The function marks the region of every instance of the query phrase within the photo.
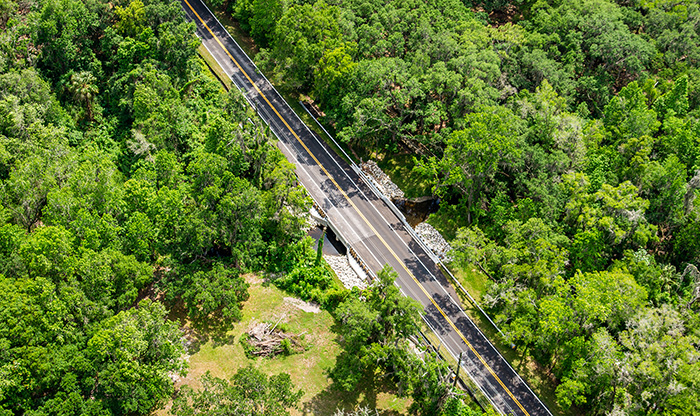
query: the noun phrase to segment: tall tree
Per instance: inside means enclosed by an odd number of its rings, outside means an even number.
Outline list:
[[[289,415],[292,408],[296,408],[303,394],[303,390],[296,390],[288,374],[282,373],[270,377],[251,366],[241,368],[228,380],[221,379],[214,377],[208,372],[201,378],[202,388],[198,390],[194,390],[188,386],[184,386],[178,393],[174,401],[171,413],[176,416],[215,416],[225,414],[233,414],[243,416],[278,416]]]
[[[332,372],[332,377],[345,390],[352,390],[362,377],[379,369],[390,374],[396,374],[406,370],[401,367],[407,353],[403,348],[409,336],[415,334],[421,310],[420,305],[415,301],[402,295],[394,283],[398,274],[386,265],[378,274],[376,282],[365,293],[366,301],[361,300],[356,294],[338,306],[335,313],[341,324],[341,334],[343,338],[343,353],[338,357],[336,365]],[[404,390],[410,387],[405,385],[410,381],[398,379]]]
[[[448,139],[442,160],[438,164],[440,174],[444,175],[438,186],[454,186],[466,199],[467,221],[471,222],[474,214],[478,214],[481,193],[493,180],[497,174],[504,171],[520,153],[519,142],[522,126],[521,120],[511,112],[502,107],[483,108],[480,112],[468,115],[465,120],[468,127],[462,130],[456,131]]]

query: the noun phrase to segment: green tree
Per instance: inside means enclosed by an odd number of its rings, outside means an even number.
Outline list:
[[[676,231],[675,235],[674,248],[673,246],[674,256],[678,264],[691,263],[700,263],[700,244],[695,237],[700,234],[700,221],[698,221],[697,216],[693,216],[682,226]]]
[[[647,291],[636,283],[632,275],[627,273],[602,271],[593,273],[576,273],[571,280],[572,290],[575,295],[572,305],[578,321],[581,327],[594,328],[604,324],[612,330],[622,327],[637,311],[643,307],[647,298]]]
[[[59,226],[42,227],[30,235],[21,246],[19,250],[19,254],[24,266],[26,272],[29,276],[53,278],[56,282],[71,275],[75,265],[73,238],[72,234],[64,228]]]
[[[270,377],[251,366],[241,368],[228,380],[221,379],[214,377],[208,372],[201,378],[202,388],[198,390],[194,390],[188,386],[184,386],[178,393],[174,401],[170,413],[176,416],[212,416],[224,414],[234,414],[242,416],[267,416],[290,415],[289,409],[296,408],[304,392],[295,388],[288,373],[281,373]]]
[[[585,407],[592,415],[624,410],[631,414],[647,414],[651,412],[690,413],[697,411],[697,401],[688,399],[690,395],[697,395],[697,387],[688,379],[697,376],[697,350],[691,346],[697,336],[687,331],[684,321],[678,312],[669,307],[639,310],[628,322],[628,328],[616,338],[603,329],[597,331],[591,339],[585,355],[578,360],[570,377],[566,377],[557,389],[557,397],[560,404],[567,408],[574,404]]]
[[[353,61],[354,45],[345,43],[333,49],[328,49],[324,51],[323,55],[320,59],[314,75],[314,94],[322,103],[327,104],[332,107],[339,105],[344,92],[347,85],[352,77],[357,64]]]
[[[640,195],[649,201],[650,205],[647,211],[647,215],[651,223],[657,224],[661,227],[679,224],[684,216],[684,202],[687,191],[687,175],[685,167],[674,154],[661,163],[654,161],[647,166],[646,171],[642,178],[641,190]]]
[[[700,61],[700,51],[697,46],[692,40],[696,32],[691,29],[700,17],[700,9],[695,5],[689,5],[682,7],[678,7],[670,1],[656,1],[648,3],[643,3],[638,5],[645,18],[645,32],[656,40],[657,48],[665,63],[672,67],[686,61],[694,65]]]
[[[75,275],[79,277],[80,287],[85,296],[99,306],[116,312],[130,308],[134,305],[138,297],[139,291],[153,281],[153,268],[147,264],[139,262],[132,256],[128,256],[113,249],[108,249],[97,252],[86,249],[80,251],[80,256],[76,259],[75,270]]]
[[[689,117],[684,119],[677,117],[671,112],[666,117],[663,127],[664,134],[658,139],[658,147],[661,153],[667,157],[674,155],[691,171],[700,167],[700,124],[693,118]]]
[[[444,175],[439,186],[453,186],[466,197],[467,221],[471,222],[479,204],[482,190],[493,181],[495,175],[505,169],[519,154],[518,144],[522,126],[519,119],[514,116],[511,112],[501,107],[495,107],[468,115],[466,119],[467,128],[453,133],[448,140],[443,158],[439,163],[440,170]]]
[[[64,142],[66,134],[66,125],[70,124],[68,116],[56,99],[56,94],[35,68],[27,68],[22,70],[15,70],[0,74],[0,134],[5,136],[1,142],[8,153],[8,161],[19,159],[28,155],[36,150],[36,146],[45,147]],[[4,178],[8,167],[3,167]],[[12,140],[14,137],[21,140]]]
[[[337,6],[327,4],[323,0],[319,0],[314,3],[298,4],[291,5],[278,21],[275,27],[273,46],[272,45],[273,59],[278,62],[276,67],[280,77],[291,87],[297,89],[307,88],[311,83],[315,69],[325,50],[333,49],[339,46],[341,37],[340,29],[338,23],[339,10]]]
[[[451,370],[443,361],[431,355],[427,355],[421,363],[416,365],[414,376],[418,376],[413,380],[412,395],[413,402],[409,409],[414,414],[427,416],[430,415],[437,415],[444,416],[455,415],[464,416],[479,415],[480,413],[472,412],[462,401],[457,395],[456,390],[451,383]]]
[[[589,181],[586,174],[564,174],[562,185],[569,197],[569,201],[566,205],[566,220],[574,230],[588,231],[596,229],[603,235],[597,237],[594,233],[580,234],[581,242],[596,238],[603,237],[605,242],[615,246],[645,247],[648,242],[655,240],[657,227],[646,220],[645,213],[649,205],[649,201],[640,197],[638,190],[629,180],[616,187],[606,184],[594,194],[588,193]]]
[[[235,322],[242,318],[242,303],[248,299],[248,285],[240,275],[239,270],[215,263],[210,269],[193,271],[185,269],[173,271],[168,276],[165,284],[168,289],[168,297],[174,300],[177,295],[184,303],[189,316],[194,320],[194,324],[199,327],[216,326],[228,328]]]
[[[415,301],[402,295],[394,283],[398,274],[386,265],[378,274],[377,280],[365,293],[366,301],[361,301],[358,296],[351,296],[337,307],[335,314],[341,325],[340,332],[343,338],[343,353],[338,357],[336,365],[331,373],[334,380],[345,390],[352,390],[362,377],[379,369],[389,374],[407,371],[401,368],[405,356],[404,345],[408,337],[416,333],[421,311],[420,305]],[[396,380],[402,385],[401,389],[407,389],[409,381],[400,379]]]
[[[566,154],[570,161],[563,167],[567,169],[582,167],[586,153],[586,144],[584,139],[583,122],[578,116],[567,111],[567,101],[557,93],[549,82],[545,79],[536,89],[534,94],[523,93],[524,98],[519,102],[520,111],[528,126],[526,134],[527,140],[533,144],[540,145],[546,149],[558,150]]]
[[[63,146],[58,146],[50,149],[38,151],[35,155],[21,159],[10,174],[4,190],[5,194],[6,205],[12,213],[15,221],[23,226],[28,232],[32,230],[42,218],[42,212],[47,202],[48,194],[54,189],[61,185],[68,175],[74,154],[71,150]]]
[[[116,6],[114,12],[118,20],[114,26],[116,29],[122,36],[135,38],[139,35],[146,25],[145,7],[143,2],[140,0],[135,0],[130,2],[127,7]]]
[[[669,92],[658,98],[654,102],[654,109],[661,120],[664,120],[670,112],[679,117],[685,116],[689,108],[688,95],[688,76],[682,76],[675,80],[673,87]]]
[[[285,12],[285,3],[281,0],[252,0],[252,15],[249,20],[250,32],[253,37],[261,46],[266,47],[273,39],[277,22],[278,22]]]
[[[597,113],[608,102],[612,86],[616,85],[620,87],[639,76],[651,63],[655,51],[652,43],[626,25],[627,9],[609,0],[587,0],[585,1],[564,1],[552,4],[541,2],[534,4],[531,10],[532,16],[529,20],[531,27],[541,36],[533,36],[533,42],[538,48],[547,52],[549,56],[563,63],[568,70],[578,79],[578,97],[580,101],[590,103],[592,109]]]
[[[85,146],[76,158],[67,163],[64,169],[63,178],[59,178],[55,188],[48,193],[42,220],[46,223],[54,225],[62,225],[67,228],[81,211],[95,213],[98,217],[107,214],[113,217],[119,217],[122,213],[122,202],[123,178],[112,158],[109,154],[92,146]]]
[[[682,283],[681,275],[676,271],[675,267],[669,264],[660,264],[650,253],[643,249],[635,251],[626,251],[624,257],[620,260],[614,262],[614,268],[624,270],[633,275],[636,281],[647,290],[649,299],[655,306],[659,306],[663,304],[673,304],[678,302],[674,295],[678,294]]]
[[[649,108],[648,101],[642,89],[637,82],[631,82],[621,90],[617,96],[612,98],[605,108],[603,121],[605,126],[612,135],[613,143],[619,144],[622,141],[632,138],[638,138],[644,136],[654,136],[660,125],[655,111]]]
[[[87,354],[93,361],[97,371],[94,377],[93,395],[115,414],[146,413],[161,407],[174,391],[171,374],[183,374],[186,367],[184,359],[185,350],[177,323],[166,320],[167,311],[161,304],[147,300],[141,302],[137,308],[122,312],[103,322],[87,343]]]
[[[8,324],[0,326],[0,343],[4,352],[0,360],[0,371],[3,375],[3,382],[0,386],[0,408],[23,411],[40,408],[42,403],[36,398],[51,390],[49,397],[53,397],[58,390],[62,376],[67,376],[75,382],[65,384],[61,390],[71,392],[75,390],[80,394],[80,387],[76,382],[84,376],[81,370],[90,367],[80,362],[85,359],[76,343],[82,338],[74,320],[74,309],[59,296],[53,283],[45,278],[6,278],[0,275],[0,286],[4,295],[0,301],[0,321]],[[81,366],[65,373],[65,364],[76,364]]]
[[[0,303],[0,414],[147,414],[158,408],[173,394],[172,375],[182,374],[184,350],[178,324],[165,319],[165,307],[147,301],[136,303],[156,283],[166,299],[182,298],[192,319],[230,322],[240,316],[241,302],[248,297],[240,270],[260,270],[278,260],[302,233],[300,215],[309,204],[292,171],[252,109],[245,110],[241,94],[226,95],[197,62],[196,49],[199,43],[178,2],[158,0],[109,3],[104,1],[43,0],[38,4],[0,4],[0,265],[2,299]],[[309,274],[331,288],[319,284],[317,292],[336,303],[344,296],[323,267]],[[286,265],[304,275],[306,263]]]
[[[72,71],[78,72],[87,71],[93,71],[101,67],[95,53],[97,37],[92,35],[100,32],[100,15],[103,11],[94,3],[87,3],[70,0],[51,0],[42,3],[38,12],[36,29],[31,32],[35,45],[41,45],[41,51],[38,65],[49,78],[55,81]]]
[[[465,267],[470,264],[476,264],[498,281],[509,281],[535,289],[538,297],[550,291],[555,280],[565,274],[568,257],[567,247],[569,243],[568,238],[556,232],[540,218],[532,218],[524,223],[516,220],[508,222],[504,227],[505,236],[503,245],[499,245],[487,238],[479,228],[460,229],[454,243],[454,258]]]

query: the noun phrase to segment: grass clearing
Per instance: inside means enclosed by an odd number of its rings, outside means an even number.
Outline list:
[[[428,217],[427,222],[435,228],[448,241],[455,240],[458,229],[468,225],[457,219],[462,218],[462,216],[457,212],[461,207],[461,205],[449,205],[441,203],[440,208],[437,212],[433,213]]]
[[[415,166],[414,155],[406,151],[394,152],[384,149],[377,149],[371,150],[363,148],[354,149],[355,155],[363,160],[374,160],[377,164],[405,194],[406,198],[415,198],[432,195],[432,185],[428,179],[421,175],[412,171]]]
[[[483,294],[486,292],[488,280],[487,276],[479,270],[477,266],[473,265],[469,265],[468,267],[459,267],[457,264],[453,263],[448,266],[450,271],[471,295],[477,302],[481,303]],[[449,279],[447,280],[451,281],[453,280]]]
[[[207,68],[210,75],[219,82],[220,82],[227,91],[233,88],[232,82],[228,76],[219,65],[214,58],[204,46],[203,44],[200,44],[198,48],[198,52],[200,56],[206,65]]]
[[[189,358],[189,374],[179,381],[178,385],[189,385],[195,388],[201,387],[198,380],[207,371],[220,378],[229,378],[240,368],[250,364],[269,375],[285,372],[289,373],[295,386],[305,391],[300,409],[292,413],[296,415],[332,415],[339,406],[348,409],[364,406],[377,407],[383,416],[397,416],[405,414],[410,400],[397,398],[390,385],[378,383],[382,380],[366,380],[354,392],[342,392],[334,389],[331,381],[327,376],[327,371],[334,366],[335,360],[341,349],[337,342],[337,336],[333,331],[335,320],[325,309],[317,313],[303,311],[288,300],[290,296],[271,285],[264,285],[261,279],[253,275],[248,275],[250,299],[243,306],[243,319],[234,326],[224,341],[210,340],[198,347]],[[261,358],[248,360],[239,341],[252,322],[276,322],[281,319],[292,333],[304,333],[305,342],[310,348],[303,353],[269,359]]]

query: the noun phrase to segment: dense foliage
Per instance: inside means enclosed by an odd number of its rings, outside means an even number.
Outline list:
[[[438,218],[455,234],[456,262],[480,268],[492,280],[484,301],[513,344],[532,355],[555,383],[558,405],[592,414],[698,414],[700,389],[700,271],[700,123],[700,6],[695,2],[623,0],[492,1],[424,0],[320,0],[314,1],[230,0],[225,5],[263,48],[256,58],[275,81],[314,97],[343,141],[371,150],[410,151],[416,155],[416,174],[430,181],[442,202]],[[242,273],[263,269],[282,273],[275,283],[294,294],[335,307],[345,350],[332,373],[339,387],[352,388],[364,374],[382,373],[393,377],[419,414],[468,414],[445,382],[445,369],[431,360],[420,361],[405,347],[419,310],[395,290],[389,271],[362,297],[338,289],[301,238],[300,215],[309,202],[264,127],[237,93],[226,93],[203,70],[195,55],[198,43],[177,2],[162,0],[0,0],[0,309],[0,412],[8,414],[145,414],[163,405],[173,393],[171,375],[184,373],[184,346],[176,324],[167,319],[169,309],[182,308],[195,325],[226,327],[237,318],[248,291]],[[207,378],[213,389],[236,398],[228,382]],[[286,407],[296,402],[290,385]],[[259,376],[249,369],[245,382]]]
[[[378,376],[387,377],[394,382],[398,389],[398,396],[412,397],[411,414],[423,416],[474,416],[482,414],[466,405],[451,382],[451,372],[446,363],[430,352],[425,352],[420,358],[409,338],[417,335],[421,319],[422,308],[416,301],[402,295],[398,287],[394,283],[398,274],[386,265],[379,273],[373,285],[361,292],[355,289],[335,310],[343,350],[337,358],[336,363],[330,374],[338,388],[350,391],[369,378]],[[358,415],[367,414],[369,410],[364,410]]]
[[[310,248],[311,244],[311,237],[307,237],[291,244],[286,251],[286,258],[275,264],[281,267],[282,272],[271,279],[276,286],[307,301],[313,301],[330,310],[334,309],[347,295],[347,290],[341,286],[333,277],[332,272],[327,264],[321,262],[322,248],[322,239],[315,254]]]
[[[206,71],[195,53],[199,43],[178,2],[160,0],[126,1],[29,0],[0,2],[0,294],[0,414],[70,415],[81,414],[146,414],[165,404],[173,394],[172,376],[186,372],[184,340],[171,311],[183,311],[192,324],[225,329],[241,317],[240,304],[249,297],[242,273],[263,269],[289,271],[295,264],[280,264],[291,242],[302,238],[300,213],[308,208],[307,196],[296,184],[293,169],[273,143],[264,126],[237,92],[229,94]]]
[[[408,151],[416,156],[415,174],[429,180],[443,203],[435,220],[455,236],[456,260],[467,267],[480,267],[491,279],[484,301],[512,342],[535,358],[555,385],[559,405],[593,414],[699,414],[700,332],[698,313],[700,290],[700,204],[696,203],[700,187],[700,6],[697,2],[585,0],[525,1],[392,0],[320,0],[314,1],[234,0],[222,3],[262,47],[256,59],[281,85],[311,96],[326,114],[326,122],[350,145],[380,152]]]
[[[196,391],[188,386],[182,388],[174,401],[171,413],[176,416],[213,416],[226,415],[249,416],[286,416],[290,414],[288,409],[296,407],[303,395],[303,391],[295,389],[288,374],[284,373],[270,377],[251,366],[238,370],[229,381],[214,377],[208,372],[201,378],[202,388]]]

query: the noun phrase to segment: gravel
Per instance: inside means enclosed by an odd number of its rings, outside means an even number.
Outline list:
[[[356,286],[362,289],[367,288],[367,283],[350,265],[347,256],[331,255],[322,256],[335,272],[345,287],[349,289]],[[451,262],[452,258],[448,253],[453,249],[437,230],[427,223],[424,222],[419,224],[414,228],[416,233],[433,252],[444,262]],[[379,167],[375,162],[370,160],[361,164],[361,169],[368,174],[375,184],[384,195],[390,199],[403,198],[405,193],[395,184],[391,180]],[[309,218],[310,222],[316,222]],[[313,215],[306,214],[310,217]]]
[[[370,160],[361,164],[360,166],[362,170],[373,178],[377,186],[382,193],[390,199],[403,198],[405,193],[395,184],[391,180],[378,166],[375,162]]]
[[[443,261],[448,263],[453,260],[449,253],[452,249],[452,248],[449,244],[436,229],[426,222],[418,224],[415,228],[415,231],[423,240],[428,247]]]
[[[324,255],[323,257],[333,270],[346,288],[350,289],[355,286],[359,287],[360,289],[364,289],[367,285],[365,281],[358,276],[356,272],[352,269],[346,256],[330,255]]]

